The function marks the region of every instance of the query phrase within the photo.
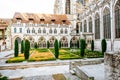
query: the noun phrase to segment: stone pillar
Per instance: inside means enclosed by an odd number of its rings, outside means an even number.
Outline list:
[[[105,53],[104,61],[105,67],[105,80],[120,80],[120,52],[118,53],[113,52],[109,53]]]

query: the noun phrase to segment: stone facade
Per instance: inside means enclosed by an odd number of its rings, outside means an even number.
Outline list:
[[[105,77],[106,79],[104,80],[120,80],[120,52],[115,53],[117,52],[112,52],[110,53],[105,53],[104,63],[105,65]]]
[[[86,36],[83,36],[88,40],[93,39],[95,42],[95,49],[97,50],[101,50],[101,41],[104,37],[107,41],[107,51],[119,51],[120,49],[120,33],[120,29],[117,28],[118,27],[120,28],[120,26],[117,26],[119,22],[119,21],[115,15],[120,16],[120,15],[117,15],[116,11],[120,9],[116,7],[118,7],[120,6],[119,4],[119,0],[69,0],[70,2],[70,14],[66,14],[69,15],[75,16],[71,19],[72,24],[74,27],[76,31],[76,35],[79,34],[86,35]],[[54,11],[58,11],[54,13],[57,14],[65,14],[67,4],[66,6],[67,0],[56,0],[55,4],[55,8]],[[88,35],[85,33],[89,33],[93,34],[92,38],[87,38],[85,37]],[[97,26],[99,26],[99,29],[97,29]],[[79,24],[78,26],[75,24]],[[57,9],[56,7],[57,4]],[[78,29],[78,33],[77,31]],[[64,4],[61,4],[62,3]],[[60,8],[62,9],[59,9]],[[98,19],[100,20],[97,20]]]

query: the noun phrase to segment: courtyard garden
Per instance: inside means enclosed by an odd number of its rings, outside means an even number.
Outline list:
[[[5,62],[8,63],[13,63],[26,61],[31,62],[43,61],[47,61],[59,59],[62,60],[75,59],[90,58],[102,58],[104,55],[104,53],[106,49],[105,45],[106,46],[105,40],[103,41],[101,42],[103,42],[102,45],[103,45],[102,49],[103,47],[102,51],[94,51],[94,43],[92,40],[91,49],[87,50],[89,49],[86,49],[86,45],[85,40],[81,40],[81,45],[80,43],[81,48],[59,48],[58,41],[56,40],[53,48],[48,47],[46,48],[38,48],[37,42],[36,44],[35,42],[34,48],[30,48],[30,44],[28,40],[27,39],[25,43],[24,43],[25,45],[23,46],[23,42],[21,42],[21,51],[22,52],[18,51],[18,45],[16,41],[15,42],[14,57],[10,58]]]

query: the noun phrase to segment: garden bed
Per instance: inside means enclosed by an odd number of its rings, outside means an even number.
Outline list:
[[[31,49],[30,51],[30,55],[28,61],[31,61],[29,62],[34,61],[42,61],[55,60],[55,58],[53,54],[51,54],[51,51],[50,53],[48,49]],[[9,58],[6,62],[9,63],[21,62],[25,61],[24,56],[24,54],[19,54],[18,57]]]

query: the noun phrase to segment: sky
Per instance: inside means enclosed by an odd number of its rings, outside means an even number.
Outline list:
[[[0,0],[0,18],[12,18],[15,12],[27,13],[25,12],[30,13],[39,13],[43,14],[41,13],[49,14],[53,14],[53,9],[55,0]]]

